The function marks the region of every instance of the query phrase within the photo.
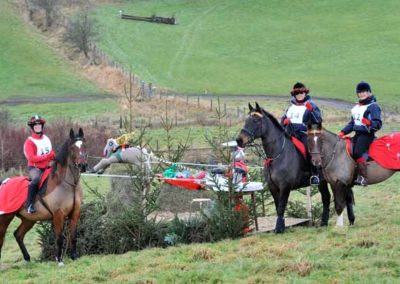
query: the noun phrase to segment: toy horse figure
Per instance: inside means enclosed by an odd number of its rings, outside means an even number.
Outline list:
[[[335,134],[325,129],[324,130],[320,124],[315,126],[309,126],[308,135],[308,144],[313,164],[321,167],[326,179],[330,183],[335,194],[335,204],[337,213],[341,214],[345,205],[348,201],[348,193],[352,192],[352,188],[356,174],[356,164],[347,149],[346,139],[341,139]],[[375,184],[383,181],[392,176],[395,172],[400,170],[400,134],[396,133],[379,138],[372,143],[370,147],[370,155],[378,161],[368,161],[367,176],[369,184]]]
[[[82,192],[80,185],[80,174],[87,164],[84,143],[84,134],[81,128],[76,136],[74,132],[71,128],[70,136],[65,142],[56,157],[51,166],[43,175],[47,175],[47,188],[45,192],[35,203],[36,213],[28,215],[25,205],[29,180],[25,177],[14,177],[9,179],[2,184],[0,188],[0,258],[1,256],[1,248],[3,244],[7,228],[15,216],[19,217],[22,222],[14,233],[15,238],[26,261],[30,261],[30,256],[24,244],[24,236],[34,225],[38,221],[40,221],[52,219],[56,236],[57,245],[56,260],[60,266],[63,265],[62,256],[62,249],[64,240],[62,232],[65,218],[69,218],[69,227],[71,238],[71,259],[75,260],[77,256],[76,246],[77,242],[77,225],[80,215]],[[5,197],[12,195],[11,201]],[[17,185],[15,189],[12,185]],[[18,197],[22,194],[22,198]]]
[[[116,139],[108,139],[103,151],[104,158],[97,164],[93,168],[90,172],[95,173],[102,174],[111,164],[116,163],[129,163],[135,165],[146,172],[151,172],[150,155],[145,148],[135,147],[130,147],[123,149],[116,141]]]
[[[250,114],[236,141],[239,147],[244,147],[255,139],[261,138],[265,155],[264,172],[265,177],[274,200],[277,213],[277,218],[275,230],[276,233],[282,233],[285,228],[284,212],[287,204],[290,192],[292,190],[309,185],[305,182],[309,180],[311,173],[308,169],[308,163],[292,142],[290,137],[276,119],[270,114],[263,109],[256,103],[256,109],[249,104]],[[329,216],[330,195],[326,181],[322,180],[319,185],[319,190],[322,196],[323,210],[321,225],[327,225]]]

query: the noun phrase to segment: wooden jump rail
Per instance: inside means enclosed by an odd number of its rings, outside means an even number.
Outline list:
[[[157,23],[175,25],[176,23],[176,21],[174,17],[169,18],[165,17],[161,17],[157,16],[154,15],[150,17],[146,17],[130,15],[122,14],[122,12],[120,12],[120,18],[122,19],[133,20],[150,22]]]

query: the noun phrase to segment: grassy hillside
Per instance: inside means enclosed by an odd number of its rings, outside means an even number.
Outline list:
[[[10,230],[3,250],[1,279],[8,283],[44,283],[73,282],[96,283],[101,281],[110,282],[149,283],[278,283],[286,282],[309,283],[396,283],[400,275],[400,245],[398,241],[400,230],[400,194],[398,185],[400,177],[396,176],[381,185],[355,189],[356,207],[356,226],[339,229],[334,227],[335,219],[330,220],[329,228],[311,228],[301,227],[288,230],[284,235],[262,234],[232,241],[228,240],[212,244],[183,245],[166,249],[149,249],[138,252],[131,252],[121,255],[95,256],[84,256],[76,262],[66,261],[66,267],[59,269],[54,262],[46,263],[37,262],[39,251],[34,239],[34,232],[29,233],[27,238],[28,248],[34,257],[32,264],[24,265],[18,248]]]
[[[295,1],[233,0],[185,1],[171,0],[165,1],[154,0],[150,1],[135,1],[122,5],[106,5],[97,9],[96,15],[102,26],[100,46],[117,61],[132,69],[147,81],[181,92],[197,92],[253,94],[287,94],[293,83],[299,79],[310,86],[315,96],[335,98],[353,101],[356,83],[361,80],[369,81],[381,102],[394,106],[400,105],[395,98],[398,88],[397,79],[399,74],[396,62],[400,62],[400,55],[397,51],[400,35],[400,20],[397,1],[391,0],[384,2],[355,0],[315,1],[307,0]],[[118,14],[119,9],[128,14],[142,15],[175,16],[178,22],[175,26],[156,24],[119,19]]]
[[[32,28],[26,25],[16,13],[12,1],[2,1],[0,12],[0,101],[5,100],[22,99],[28,102],[19,106],[1,105],[0,111],[8,111],[13,122],[17,124],[23,123],[25,125],[26,120],[34,114],[40,114],[51,120],[62,118],[70,119],[81,122],[106,115],[110,118],[110,113],[118,110],[118,103],[110,98],[105,99],[104,92],[94,84],[79,76],[71,65],[67,63],[60,55],[55,53],[44,41],[42,36]],[[71,99],[72,103],[47,103],[47,101],[56,100],[56,98]],[[85,101],[79,102],[80,98]],[[118,113],[114,116],[118,118]]]

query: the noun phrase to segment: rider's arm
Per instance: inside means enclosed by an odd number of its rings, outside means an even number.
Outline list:
[[[312,106],[312,110],[310,112],[311,117],[311,121],[313,124],[317,124],[322,123],[322,117],[321,112],[317,105],[313,102],[310,102]]]
[[[371,121],[370,129],[373,133],[381,129],[382,125],[381,115],[381,111],[380,107],[376,104],[371,104],[368,109],[369,111],[368,117],[365,117]]]
[[[354,124],[354,120],[352,116],[351,121],[340,131],[343,132],[345,135],[348,134],[353,131]]]
[[[37,151],[36,146],[30,139],[27,139],[24,144],[24,154],[28,161],[35,163],[44,162],[42,161],[51,160],[53,157],[54,159],[54,151],[52,151],[48,154],[42,155],[37,155]]]

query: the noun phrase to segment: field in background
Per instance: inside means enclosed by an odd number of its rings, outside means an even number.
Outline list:
[[[112,58],[142,77],[145,81],[180,92],[230,94],[261,94],[278,95],[287,94],[295,81],[302,81],[310,86],[313,96],[343,99],[349,101],[355,101],[355,85],[362,79],[370,82],[380,102],[397,108],[398,72],[396,62],[400,61],[400,55],[397,51],[400,19],[397,14],[397,0],[386,1],[384,5],[375,1],[347,1],[341,0],[317,2],[309,0],[290,2],[254,0],[244,2],[239,0],[181,1],[175,0],[155,1],[137,1],[127,4],[104,5],[97,9],[95,15],[101,26],[101,37],[99,45]],[[119,10],[126,14],[149,16],[153,14],[168,17],[175,16],[178,24],[173,26],[119,19]]]
[[[83,119],[101,113],[106,113],[115,109],[117,103],[110,101],[95,101],[106,98],[103,91],[93,83],[81,77],[75,68],[48,46],[43,36],[32,27],[28,26],[15,12],[12,1],[3,1],[0,13],[0,102],[23,99],[29,101],[24,105],[17,106],[7,105],[2,105],[0,110],[8,110],[16,121],[20,120],[24,121],[35,113],[39,113],[47,117],[61,116],[72,117],[79,122],[79,112]],[[66,102],[61,104],[47,104],[49,101],[62,97]],[[79,99],[84,101],[88,98],[92,101],[80,103]],[[68,103],[68,98],[79,103]]]

